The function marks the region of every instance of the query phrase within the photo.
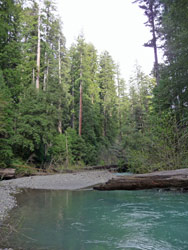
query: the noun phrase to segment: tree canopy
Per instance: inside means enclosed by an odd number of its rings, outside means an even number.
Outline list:
[[[68,49],[62,27],[62,22],[58,16],[55,4],[50,0],[42,0],[40,6],[37,1],[0,0],[0,130],[0,167],[18,167],[27,165],[42,169],[57,169],[98,164],[118,164],[121,170],[125,166],[134,172],[146,172],[161,169],[173,169],[187,166],[188,157],[187,152],[187,128],[188,118],[187,105],[188,46],[188,4],[186,0],[134,0],[144,12],[147,18],[145,25],[149,27],[151,34],[151,40],[145,43],[145,47],[152,47],[154,51],[154,63],[153,70],[149,76],[144,74],[140,65],[135,65],[135,71],[127,84],[121,76],[121,71],[107,50],[99,54],[93,44],[87,43],[83,35],[79,35],[74,44]],[[157,54],[159,47],[164,53],[164,63],[159,64]]]

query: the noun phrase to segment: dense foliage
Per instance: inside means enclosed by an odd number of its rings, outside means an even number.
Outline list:
[[[122,168],[127,165],[132,172],[144,172],[162,169],[172,169],[186,167],[188,160],[187,148],[188,144],[187,131],[188,116],[187,107],[188,41],[188,29],[187,25],[188,13],[188,3],[184,0],[135,0],[144,11],[147,17],[146,25],[150,27],[152,38],[145,46],[154,48],[155,61],[153,71],[153,76],[148,76],[143,73],[140,66],[135,65],[135,72],[126,87],[125,81],[121,77],[119,66],[115,64],[109,53],[105,51],[99,55],[94,46],[85,42],[84,35],[80,35],[70,49],[66,49],[66,40],[62,32],[62,26],[53,1],[49,0],[42,0],[40,6],[36,0],[25,1],[17,0],[0,0],[0,127],[0,167],[14,166],[18,168],[27,165],[45,169],[51,168],[55,169],[68,168],[74,165],[79,166],[99,164],[118,164]],[[165,57],[165,63],[159,65],[157,55],[158,43],[162,47]]]
[[[153,94],[152,101],[150,105],[150,111],[147,115],[144,128],[137,138],[138,142],[134,144],[130,151],[129,157],[130,157],[131,168],[135,171],[139,172],[156,170],[161,169],[174,169],[187,167],[188,155],[188,133],[187,126],[188,122],[187,109],[187,102],[188,88],[187,75],[188,71],[187,56],[188,45],[187,41],[188,37],[188,29],[187,25],[188,19],[188,2],[184,0],[139,0],[140,7],[143,9],[147,17],[151,9],[155,10],[152,19],[155,28],[156,38],[156,47],[162,47],[164,55],[164,63],[157,66],[159,82],[154,88],[152,92]],[[154,73],[156,69],[156,62],[155,60]],[[150,17],[148,21],[152,21]]]

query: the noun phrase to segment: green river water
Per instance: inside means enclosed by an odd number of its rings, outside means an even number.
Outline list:
[[[10,217],[5,224],[5,231],[1,230],[1,240],[0,247],[12,247],[14,250],[19,249],[30,250],[28,249],[73,250],[113,250],[117,249],[134,250],[188,250],[188,193],[149,191],[119,191],[103,192],[90,190],[82,191],[55,191],[33,190],[26,190],[17,196],[19,206],[11,211]]]

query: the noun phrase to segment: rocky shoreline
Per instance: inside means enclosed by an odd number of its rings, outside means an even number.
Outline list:
[[[65,190],[78,190],[90,187],[94,187],[94,189],[101,190],[131,190],[146,189],[159,188],[173,190],[188,190],[188,168],[186,169],[182,169],[171,171],[165,171],[157,172],[146,174],[142,174],[123,176],[118,176],[113,173],[106,170],[85,171],[81,172],[39,176],[24,177],[16,179],[6,180],[0,182],[0,228],[3,223],[3,221],[8,214],[11,209],[17,205],[15,195],[21,191],[26,188],[32,189]]]
[[[13,188],[9,187],[11,186],[6,186],[0,185],[0,227],[3,220],[7,215],[9,210],[16,206],[16,200],[14,196],[15,194],[19,192],[17,189]]]
[[[14,196],[16,193],[20,192],[22,188],[39,189],[62,190],[77,190],[93,186],[100,183],[104,183],[114,177],[114,174],[106,170],[99,171],[95,170],[96,171],[87,171],[74,173],[60,174],[40,176],[23,177],[21,178],[2,181],[0,183],[0,225],[5,217],[6,217],[11,209],[16,206],[16,200]]]
[[[127,176],[118,176],[111,172],[107,170],[93,170],[80,172],[59,174],[39,176],[24,177],[16,179],[6,180],[0,182],[0,225],[5,217],[7,216],[9,210],[11,210],[16,204],[15,194],[26,188],[34,189],[63,190],[77,190],[89,187],[93,187],[98,190],[131,190],[146,189],[159,188],[173,190],[188,190],[188,168],[186,169],[182,169],[170,171],[164,171],[145,174],[139,174]]]
[[[17,205],[15,195],[21,191],[26,188],[32,189],[65,190],[78,190],[91,187],[98,190],[132,190],[160,188],[164,189],[175,190],[188,190],[188,168],[186,169],[182,169],[171,171],[165,171],[157,172],[146,174],[141,174],[122,176],[115,175],[115,174],[106,170],[102,170],[88,171],[73,173],[69,173],[50,175],[39,176],[23,177],[21,178],[3,181],[0,182],[0,227],[3,226],[3,222],[5,218],[8,214],[11,209]],[[0,250],[14,250],[10,248],[2,248],[0,243]]]

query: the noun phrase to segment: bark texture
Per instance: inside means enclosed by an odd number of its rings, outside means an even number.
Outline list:
[[[134,175],[130,176],[116,177],[103,184],[94,187],[94,189],[99,190],[133,190],[152,189],[156,188],[169,189],[174,188],[188,190],[188,169],[179,169],[181,170],[168,171],[164,171],[147,174],[142,174]]]
[[[5,168],[7,169],[0,169],[0,178],[3,179],[10,179],[15,177],[15,169],[9,168]]]
[[[41,40],[40,35],[40,9],[39,7],[38,22],[38,36],[37,51],[37,69],[36,84],[36,89],[39,90],[40,85],[39,81],[40,83],[40,54],[41,50],[40,45],[40,38]]]

